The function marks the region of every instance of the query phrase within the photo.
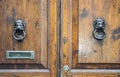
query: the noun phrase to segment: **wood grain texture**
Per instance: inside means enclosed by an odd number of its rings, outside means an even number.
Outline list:
[[[72,15],[71,17],[72,11],[71,5],[72,7],[71,2],[71,0],[61,0],[61,33],[62,31],[61,36],[61,61],[62,59],[61,63],[62,73],[61,75],[62,77],[67,75],[64,71],[64,66],[66,65],[71,66],[71,61],[72,57],[70,56],[72,53],[71,54],[72,50],[71,52],[72,48],[71,49],[72,45],[71,47],[72,43],[72,34],[71,36],[72,32],[72,21],[71,23],[72,19]],[[70,66],[69,68],[71,68]]]
[[[119,77],[115,74],[101,74],[103,75],[99,74],[84,74],[80,75],[76,75],[71,77]]]
[[[47,36],[46,35],[47,35],[47,27],[45,27],[45,30],[44,27],[41,27],[41,25],[43,26],[47,26],[47,24],[44,25],[44,24],[40,24],[40,19],[41,21],[44,20],[46,24],[47,23],[47,16],[46,16],[46,19],[43,19],[43,17],[42,18],[40,18],[40,15],[44,13],[40,11],[42,11],[42,9],[44,7],[46,8],[46,11],[43,11],[47,13],[47,4],[45,6],[42,6],[42,8],[40,8],[40,4],[42,4],[43,2],[41,3],[40,0],[32,1],[32,0],[30,0],[28,1],[28,0],[20,0],[20,1],[14,1],[14,0],[6,0],[6,1],[3,1],[3,3],[4,5],[0,7],[3,7],[3,8],[1,8],[1,11],[3,9],[3,12],[5,10],[5,13],[0,13],[5,15],[3,15],[4,17],[2,17],[1,19],[3,18],[6,19],[5,22],[2,24],[2,22],[1,23],[2,25],[1,26],[3,27],[1,29],[3,30],[1,32],[2,34],[1,40],[3,40],[1,41],[2,43],[0,43],[0,44],[3,44],[1,46],[3,46],[4,48],[1,48],[1,49],[5,49],[0,52],[4,55],[1,56],[2,59],[6,60],[3,62],[1,61],[1,63],[15,63],[16,62],[16,63],[40,63],[40,62],[42,63],[40,60],[42,59],[42,61],[44,60],[45,62],[43,63],[44,66],[47,67],[47,44],[46,41],[47,41]],[[35,51],[35,55],[37,55],[35,56],[35,60],[7,60],[5,59],[5,52],[6,50],[32,50]],[[25,21],[25,24],[26,24],[26,32],[27,32],[27,36],[22,43],[20,43],[15,40],[12,38],[12,32],[13,32],[14,22],[15,22],[15,20],[17,20],[17,19],[23,19]],[[43,41],[45,44],[44,46],[42,42],[42,46],[46,47],[44,48],[44,50],[41,50],[41,48],[43,48],[43,47],[41,47],[41,41]],[[41,40],[41,36],[44,37],[42,39],[44,38],[45,41]],[[45,36],[40,34],[46,34]],[[44,29],[44,31],[41,30],[41,29]],[[42,15],[42,16],[45,16],[45,15]],[[41,53],[44,53],[41,55]],[[46,1],[46,3],[48,2]],[[36,9],[35,11],[34,9]],[[45,55],[43,56],[43,54]],[[41,57],[39,57],[40,55]],[[36,4],[36,3],[38,3]],[[6,25],[4,26],[4,25]],[[5,33],[5,32],[7,32]],[[4,41],[4,40],[6,40]],[[46,50],[45,49],[46,48]],[[34,11],[33,10],[34,10]],[[3,25],[3,26],[2,26]],[[4,34],[4,35],[3,35]],[[6,41],[6,42],[5,41]]]
[[[120,77],[119,71],[120,67],[120,20],[119,22],[120,16],[120,0],[0,0],[0,36],[0,69],[12,69],[17,70],[17,72],[10,72],[12,73],[6,72],[7,73],[0,72],[0,77],[56,77],[110,77]],[[5,56],[5,51],[7,50],[34,50],[35,52],[35,59],[33,60],[7,60]],[[26,24],[26,28],[27,36],[24,40],[24,41],[20,43],[15,40],[12,38],[12,34],[14,26],[14,21],[18,19],[22,19],[24,20]],[[93,30],[93,21],[97,18],[103,18],[105,21],[106,26],[105,30],[106,34],[106,38],[104,40],[100,41],[96,40],[93,36],[92,34]],[[20,69],[24,70],[25,69],[37,69],[36,71],[26,72],[21,72],[19,71]],[[66,65],[70,66],[69,67],[68,71],[65,71],[63,67]],[[50,70],[48,71],[40,71],[42,70]],[[93,69],[97,69],[99,71],[97,71]],[[109,70],[111,71],[106,71]],[[113,71],[116,70],[118,71]]]
[[[120,17],[118,12],[120,1],[118,0],[114,1],[114,0],[107,1],[109,0],[104,0],[92,1],[88,0],[86,1],[80,0],[79,3],[79,18],[79,48],[80,46],[79,51],[80,51],[79,53],[78,62],[81,63],[118,63],[120,62],[119,57],[119,50],[120,50],[119,46],[120,41],[118,37],[119,37],[119,31],[115,32],[117,30],[119,30],[119,26],[120,22],[118,21]],[[103,18],[105,20],[106,26],[105,33],[106,31],[106,37],[103,41],[99,41],[95,40],[92,36],[93,26],[93,21],[97,18]],[[83,31],[83,29],[85,30],[87,31]],[[114,39],[115,37],[116,39],[116,40]],[[107,9],[107,14],[106,12]]]
[[[71,38],[71,34],[70,36],[71,32],[71,28],[70,15],[70,0],[62,0],[61,4],[63,5],[61,5],[62,9],[62,18],[61,23],[62,21],[61,25],[62,23],[61,27],[62,25],[61,29],[62,27],[61,31],[62,29],[62,34],[61,39],[62,45],[61,43],[62,47],[62,50],[63,54],[61,55],[63,60],[63,65],[64,63],[63,67],[65,65],[69,65],[69,59],[66,57],[69,56],[69,53],[71,49],[71,48],[68,46],[72,44],[70,44]]]
[[[95,77],[119,77],[119,75],[118,73],[112,74],[103,73],[102,75],[98,73],[99,74],[90,74],[86,75],[85,73],[80,73],[80,71],[76,73],[74,70],[71,74],[71,72],[68,72],[72,69],[78,70],[81,69],[105,69],[117,69],[119,72],[120,66],[120,47],[119,49],[120,43],[120,37],[119,39],[120,33],[120,24],[119,19],[120,19],[119,15],[120,1],[118,0],[61,0],[61,28],[62,26],[61,31],[62,31],[61,36],[61,57],[62,61],[61,65],[62,69],[62,76],[69,77],[90,77],[88,76]],[[106,37],[104,40],[100,41],[96,40],[93,36],[92,33],[94,29],[93,26],[93,21],[97,18],[103,18],[105,21],[106,29],[105,27]],[[64,71],[63,68],[64,65],[67,65],[71,68],[67,71]]]
[[[57,65],[57,61],[58,63],[57,58],[58,57],[57,53],[58,55],[57,50],[57,26],[58,28],[57,21],[57,9],[58,11],[57,4],[57,0],[48,0],[48,6],[49,4],[48,9],[48,28],[49,26],[48,30],[49,34],[48,32],[48,38],[49,36],[48,41],[48,54],[52,54],[50,55],[49,56],[50,61],[49,59],[50,67],[49,68],[51,72],[51,77],[57,77],[57,68],[58,70]]]
[[[27,23],[26,28],[27,26],[26,30],[27,32],[27,36],[25,40],[27,41],[26,44],[26,50],[30,49],[28,50],[34,50],[35,52],[36,57],[35,55],[36,62],[35,60],[36,63],[40,63],[40,61],[41,63],[40,58],[44,56],[41,56],[41,52],[43,51],[39,50],[42,48],[40,48],[41,44],[41,36],[42,38],[41,32],[40,32],[42,28],[41,29],[40,21],[41,23],[40,19],[41,21],[40,16],[41,9],[39,8],[41,8],[40,5],[40,3],[41,5],[40,0],[27,0],[26,6],[27,10],[27,16],[26,14],[27,18]],[[47,55],[48,54],[44,55],[47,56]]]
[[[94,43],[93,42],[94,40],[97,41],[93,38],[92,37],[93,21],[93,18],[88,14],[92,14],[89,12],[94,10],[90,10],[94,8],[91,8],[91,4],[89,3],[93,3],[92,1],[88,0],[86,2],[82,0],[80,0],[79,3],[79,15],[78,13],[79,19],[79,50],[78,59],[78,63],[87,63],[87,59],[89,59],[89,60],[88,64],[89,62],[92,63],[92,61],[96,63],[96,61],[99,62],[99,58],[98,56],[100,55],[99,52],[100,51],[99,48],[102,48],[99,46],[97,47],[98,46]],[[98,52],[94,53],[93,50],[92,46],[93,48],[95,45],[95,48],[98,48],[95,50],[98,50]],[[99,8],[99,5],[98,6]]]
[[[47,54],[46,52],[48,51],[41,51],[41,41],[44,41],[40,39],[42,35],[39,35],[43,32],[40,32],[41,27],[40,23],[40,19],[43,19],[41,18],[40,17],[40,0],[35,1],[29,0],[30,1],[26,0],[21,0],[17,1],[13,0],[7,0],[3,2],[5,3],[4,4],[3,6],[5,7],[5,11],[4,15],[6,20],[5,20],[4,24],[6,25],[2,27],[4,28],[0,28],[6,31],[2,31],[3,36],[2,40],[6,40],[6,42],[3,41],[1,46],[3,46],[3,49],[5,49],[0,52],[2,53],[1,57],[4,61],[2,62],[1,60],[1,63],[41,63],[40,59],[42,58],[43,60],[44,58],[45,63],[43,64],[46,68],[47,66]],[[35,55],[36,55],[34,60],[9,60],[5,59],[5,53],[6,55],[5,51],[8,50],[31,50],[35,51]],[[12,38],[12,34],[14,26],[15,19],[16,20],[18,19],[23,19],[25,21],[26,27],[27,36],[24,40],[24,41],[20,43],[21,42],[18,42]],[[45,52],[44,56],[42,55],[41,57],[41,52]],[[48,29],[44,30],[47,31],[47,30]],[[46,39],[48,38],[43,38]],[[34,10],[35,9],[37,10]],[[33,10],[35,11],[32,11]],[[47,44],[46,45],[47,47]],[[40,55],[40,58],[39,57]]]
[[[79,43],[79,41],[78,43],[79,39],[78,35],[79,31],[79,27],[78,29],[79,25],[79,20],[78,22],[79,18],[77,15],[79,14],[79,7],[78,9],[79,5],[79,1],[77,0],[72,0],[72,59],[75,59],[71,61],[73,62],[72,63],[73,67],[75,67],[77,63],[78,59],[79,45],[78,47]]]
[[[5,13],[4,0],[3,0],[0,2],[0,9],[2,10],[0,11],[0,16],[1,18],[0,18],[0,28],[1,30],[0,30],[0,46],[1,48],[0,48],[0,56],[2,56],[3,55],[3,52],[1,52],[1,51],[4,51],[5,50],[4,47],[6,45],[2,44],[6,40],[2,38],[5,38],[5,36],[2,35],[4,31],[5,27],[4,27],[5,26],[5,16],[4,13]],[[0,60],[3,61],[4,59],[2,57],[0,57]],[[2,28],[2,29],[1,28]]]
[[[1,9],[0,14],[1,18],[0,19],[0,61],[0,70],[5,69],[13,69],[18,71],[18,72],[10,73],[0,73],[0,77],[41,77],[57,77],[57,59],[58,55],[57,48],[57,28],[59,27],[57,23],[58,16],[57,15],[57,10],[59,10],[57,6],[58,5],[58,1],[56,0],[0,0],[0,11]],[[20,59],[14,60],[7,60],[5,54],[6,50],[31,50],[35,51],[35,59],[33,60],[18,60]],[[22,42],[18,42],[12,38],[12,34],[14,26],[14,22],[18,19],[23,19],[25,22],[26,26],[26,30],[27,36]],[[42,72],[32,71],[32,73],[31,74],[28,70],[28,73],[19,72],[19,70],[19,69],[23,69],[21,70],[27,69],[31,69],[43,70],[45,69],[50,71],[48,72]]]
[[[0,73],[1,77],[24,77],[22,76],[27,77],[50,77],[50,74],[48,73],[1,73],[1,75]]]
[[[48,34],[47,34],[48,29],[47,28],[49,27],[47,25],[48,25],[48,1],[47,0],[41,0],[40,8],[41,7],[40,17],[41,17],[40,20],[41,22],[40,22],[40,25],[41,25],[41,30],[40,31],[41,31],[41,35],[44,35],[41,37],[41,56],[43,56],[43,57],[40,58],[42,64],[44,64],[45,66],[47,66],[47,62],[48,62],[47,59],[48,59],[48,56],[46,54],[48,54],[47,50],[48,51],[48,49],[47,49],[47,38],[49,37],[47,36]],[[43,55],[44,55],[44,56]],[[46,55],[46,56],[45,56]]]

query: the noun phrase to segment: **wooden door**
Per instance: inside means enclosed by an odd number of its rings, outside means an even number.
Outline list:
[[[61,71],[62,69],[61,76],[64,77],[120,77],[120,0],[61,0],[61,32],[62,30],[61,37],[61,49],[60,47],[61,55]],[[93,37],[93,33],[94,29],[93,25],[93,21],[97,19],[97,18],[101,18],[104,19],[105,23],[105,29],[106,37],[102,40],[98,40]]]
[[[0,0],[0,77],[57,77],[57,0]],[[15,22],[15,21],[19,19],[21,19],[25,22],[26,28],[25,27],[26,36],[23,41],[16,41],[12,36],[14,30]],[[34,51],[34,59],[6,59],[6,52],[8,51],[12,51],[16,52],[21,51],[27,52],[25,51]]]

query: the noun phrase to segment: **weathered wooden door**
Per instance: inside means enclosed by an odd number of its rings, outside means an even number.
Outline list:
[[[57,0],[0,0],[0,77],[57,77],[57,36]],[[15,21],[17,21],[17,20],[21,20],[24,21],[25,25],[25,28],[26,36],[23,41],[16,41],[20,39],[19,37],[24,37],[24,31],[23,33],[16,30],[15,33],[14,33],[15,27]],[[12,51],[12,53],[6,53],[10,51]],[[33,54],[29,53],[31,50]],[[14,38],[13,34],[14,34],[16,38]],[[19,21],[18,21],[18,25],[20,24]],[[32,55],[32,58],[29,57]],[[24,52],[29,52],[27,53]],[[8,56],[9,54],[9,58]]]
[[[120,0],[0,0],[0,77],[120,77]],[[25,24],[21,24],[18,20],[22,20]],[[98,20],[95,24],[96,19],[102,19]],[[21,40],[23,41],[16,41]],[[24,26],[26,27],[21,27]],[[25,37],[23,38],[20,37]]]
[[[120,77],[120,0],[61,0],[61,31],[62,29],[61,38],[61,62],[62,72],[61,76],[64,77]],[[105,38],[101,40],[98,40],[93,37],[93,31],[95,30],[93,25],[96,25],[92,22],[99,18],[101,18],[103,19],[105,23],[105,27],[102,28],[105,28],[94,32],[98,32],[99,33],[95,33],[97,39],[97,37],[99,37],[98,39],[101,37],[104,37],[103,33],[104,34],[107,36]],[[96,24],[100,26],[102,25],[98,24]],[[101,20],[100,23],[102,22]],[[105,34],[104,32],[105,30]]]

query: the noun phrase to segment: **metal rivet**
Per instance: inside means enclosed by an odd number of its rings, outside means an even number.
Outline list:
[[[67,65],[66,65],[63,67],[64,71],[68,71],[69,70],[69,66]]]

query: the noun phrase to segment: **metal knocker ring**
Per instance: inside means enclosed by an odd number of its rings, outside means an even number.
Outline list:
[[[15,23],[14,30],[12,36],[15,40],[20,41],[21,41],[26,37],[25,26],[25,22],[24,24],[23,20],[16,20]]]
[[[94,26],[93,37],[98,40],[103,40],[106,36],[106,34],[104,30],[105,28],[105,23],[104,19],[100,18],[99,18],[95,20],[93,26]]]
[[[22,41],[26,36],[26,32],[24,31],[22,31],[21,35],[17,34],[17,31],[13,31],[13,38],[18,41]]]
[[[94,38],[98,40],[101,40],[105,38],[106,36],[105,32],[103,31],[105,30],[100,31],[96,29],[95,29],[93,33]]]

